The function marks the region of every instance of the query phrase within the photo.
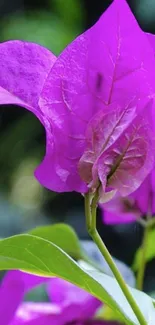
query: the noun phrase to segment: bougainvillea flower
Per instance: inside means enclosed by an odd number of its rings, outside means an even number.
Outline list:
[[[8,272],[7,272],[0,286],[0,318],[2,322],[3,320],[3,325],[10,325],[12,320],[13,319],[18,307],[21,303],[23,299],[26,292],[30,290],[34,287],[40,284],[44,281],[48,281],[49,280],[38,276],[34,276],[18,271],[10,271]]]
[[[114,0],[112,4],[93,27],[75,39],[57,58],[47,50],[38,45],[19,41],[9,41],[0,45],[0,59],[1,63],[0,82],[0,104],[17,104],[24,107],[34,113],[46,128],[46,154],[35,174],[40,183],[49,189],[60,192],[69,191],[86,192],[90,189],[94,191],[99,187],[103,202],[107,200],[117,191],[124,196],[137,189],[153,167],[155,151],[154,128],[154,113],[155,75],[154,42],[151,37],[144,33],[139,26],[125,0]]]
[[[101,305],[100,301],[81,289],[63,280],[55,278],[50,279],[27,274],[19,271],[10,271],[5,276],[0,287],[0,318],[3,325],[54,325],[64,325],[70,322],[74,322],[81,325],[93,320],[93,318],[96,312]],[[49,298],[49,302],[36,303],[34,302],[23,302],[23,299],[26,292],[36,286],[45,282]],[[102,325],[107,324],[103,322]],[[93,324],[96,324],[95,320]]]
[[[117,195],[109,202],[103,205],[101,205],[101,208],[103,212],[103,218],[104,222],[108,224],[127,223],[135,221],[138,219],[144,217],[142,216],[146,216],[153,217],[155,214],[155,170],[153,170],[147,177],[145,180],[137,190],[130,195],[124,198],[118,195]]]

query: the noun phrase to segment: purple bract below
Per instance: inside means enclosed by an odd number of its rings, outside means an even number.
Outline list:
[[[155,75],[155,60],[154,56],[155,44],[154,36],[145,34],[139,26],[125,0],[115,0],[94,26],[75,39],[57,58],[48,50],[36,44],[19,41],[11,41],[0,44],[0,52],[1,69],[0,76],[0,104],[16,104],[24,107],[34,113],[45,127],[46,133],[46,153],[42,162],[35,172],[36,177],[42,185],[56,192],[75,191],[85,194],[88,190],[95,191],[99,187],[100,202],[105,202],[112,198],[116,192],[123,196],[128,195],[137,189],[151,171],[154,165],[155,155],[154,119]]]
[[[111,201],[101,206],[103,212],[103,216],[104,222],[108,224],[112,224],[127,223],[135,221],[142,217],[147,216],[150,218],[154,217],[155,213],[155,170],[153,170],[146,178],[139,188],[134,192],[130,195],[124,198],[117,194]]]
[[[80,325],[116,325],[119,323],[113,322],[108,322],[97,319],[94,318],[96,312],[101,305],[101,302],[83,290],[63,280],[56,278],[49,279],[24,273],[19,271],[9,271],[5,276],[0,287],[0,319],[2,325],[65,325],[69,324]],[[49,302],[23,302],[23,300],[25,293],[41,283],[45,283],[47,292],[49,297]]]

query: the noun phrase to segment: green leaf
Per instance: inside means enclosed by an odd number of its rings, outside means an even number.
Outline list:
[[[149,232],[148,238],[147,241],[147,246],[145,254],[145,258],[146,262],[148,262],[155,258],[155,229],[151,229]],[[141,246],[137,251],[135,255],[134,260],[132,267],[134,271],[137,271],[139,269],[140,263],[142,256],[142,251]]]
[[[82,259],[83,255],[79,240],[73,228],[65,224],[61,223],[59,224],[54,224],[56,225],[38,227],[30,231],[29,234],[37,236],[47,240],[55,244],[62,249],[69,255],[77,260]]]
[[[113,278],[95,270],[89,270],[79,265],[56,245],[44,239],[28,234],[23,234],[4,239],[0,241],[0,270],[19,269],[31,273],[49,277],[56,276],[64,279],[82,288],[99,299],[107,304],[112,309],[118,312],[123,318],[126,324],[133,325],[139,325],[139,324],[128,303],[117,283]],[[155,325],[155,312],[151,298],[145,294],[134,289],[131,289],[132,293],[145,316],[146,320],[149,325]]]

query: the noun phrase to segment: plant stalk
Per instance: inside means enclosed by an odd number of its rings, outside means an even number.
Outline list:
[[[85,209],[86,223],[88,232],[99,249],[101,253],[105,259],[110,268],[120,287],[132,309],[138,320],[141,325],[147,325],[147,323],[142,313],[132,295],[121,274],[120,273],[111,256],[100,236],[96,228],[96,214],[98,199],[98,193],[96,193],[91,203],[90,193],[85,194]]]
[[[141,248],[141,259],[139,268],[137,276],[137,286],[136,284],[137,289],[142,290],[143,290],[143,286],[145,273],[146,263],[146,257],[148,241],[149,233],[149,229],[151,228],[153,221],[152,223],[148,221],[148,222],[144,228],[144,232],[143,237]]]

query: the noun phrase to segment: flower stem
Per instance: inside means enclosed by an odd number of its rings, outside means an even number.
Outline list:
[[[123,278],[113,260],[110,254],[100,236],[96,228],[96,213],[98,198],[98,194],[97,192],[91,203],[90,195],[88,192],[85,196],[85,211],[87,228],[88,232],[98,247],[101,253],[105,259],[118,283],[130,305],[140,324],[143,325],[147,325],[147,323],[143,315],[126,284]]]
[[[141,248],[141,259],[138,272],[137,279],[137,289],[142,290],[143,290],[143,285],[145,272],[146,262],[146,254],[148,242],[149,230],[152,224],[148,222],[144,228],[144,231],[142,243]]]

